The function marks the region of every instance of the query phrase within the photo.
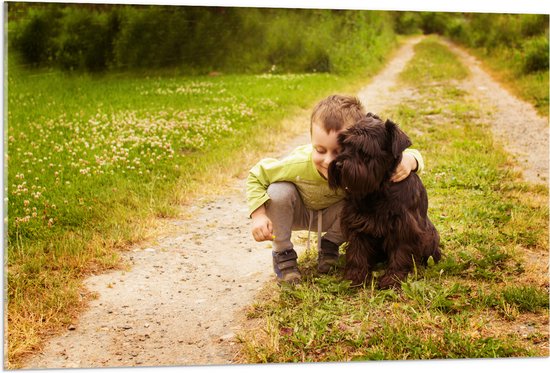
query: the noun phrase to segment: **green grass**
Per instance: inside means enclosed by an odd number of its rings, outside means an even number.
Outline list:
[[[65,74],[50,70],[26,70],[18,65],[15,54],[9,53],[7,85],[7,145],[8,153],[7,184],[8,229],[7,240],[8,367],[17,367],[22,357],[36,349],[48,334],[67,324],[81,311],[90,295],[82,289],[81,281],[85,276],[121,266],[119,252],[132,244],[151,237],[159,225],[159,219],[182,215],[182,207],[200,195],[212,196],[218,194],[229,181],[244,174],[264,152],[274,150],[287,139],[309,130],[309,112],[316,101],[334,92],[353,93],[382,66],[383,60],[359,73],[343,76],[324,74],[185,76],[170,70],[99,75]]]
[[[54,74],[19,79],[9,78],[8,127],[10,208],[9,237],[11,242],[16,236],[31,240],[68,227],[94,226],[113,223],[106,220],[106,210],[134,210],[146,200],[145,210],[158,215],[171,215],[169,206],[183,198],[173,191],[179,182],[197,170],[196,159],[214,151],[227,138],[236,138],[283,117],[285,113],[308,105],[318,94],[302,94],[302,90],[313,92],[326,91],[341,83],[340,79],[326,75],[243,76],[182,78],[106,78],[66,77]]]
[[[265,292],[249,310],[250,328],[241,334],[243,362],[247,363],[472,358],[548,356],[548,190],[546,186],[525,184],[512,169],[511,160],[505,150],[493,142],[489,122],[483,111],[465,92],[452,85],[454,81],[466,78],[468,73],[455,56],[434,38],[427,38],[416,47],[416,55],[401,76],[402,84],[415,88],[417,93],[386,113],[378,113],[399,123],[426,160],[426,171],[421,175],[430,199],[429,215],[440,233],[444,256],[439,263],[416,269],[399,290],[377,290],[371,283],[362,288],[351,288],[340,279],[343,262],[335,273],[318,276],[315,253],[300,257],[299,262],[305,281],[296,287],[268,285]]]

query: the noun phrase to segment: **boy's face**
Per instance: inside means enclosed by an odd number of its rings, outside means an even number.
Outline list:
[[[326,179],[328,179],[328,167],[334,158],[338,155],[339,149],[337,138],[338,138],[339,131],[332,131],[327,133],[323,126],[315,123],[312,124],[312,140],[313,150],[312,159],[315,166],[319,173]]]

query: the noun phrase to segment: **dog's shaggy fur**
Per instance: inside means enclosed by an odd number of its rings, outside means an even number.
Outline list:
[[[426,190],[417,174],[412,172],[404,181],[393,183],[390,178],[402,159],[402,152],[411,145],[410,139],[390,119],[385,122],[370,112],[366,117],[348,129],[339,134],[340,153],[331,164],[328,171],[330,188],[343,188],[347,194],[341,217],[341,226],[344,237],[348,243],[344,278],[357,285],[369,280],[374,266],[378,263],[387,261],[387,267],[378,284],[380,288],[398,287],[415,265],[425,264],[431,255],[436,263],[441,257],[438,232],[427,216],[428,202]]]

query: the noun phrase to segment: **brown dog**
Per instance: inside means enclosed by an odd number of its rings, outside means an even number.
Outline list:
[[[328,171],[329,184],[333,189],[343,188],[347,194],[341,217],[342,232],[348,244],[346,251],[346,262],[344,278],[357,285],[367,280],[374,266],[378,263],[387,261],[387,267],[378,284],[380,288],[398,287],[415,265],[425,264],[431,255],[436,263],[441,257],[439,246],[439,234],[427,215],[428,203],[427,192],[418,175],[412,172],[404,181],[396,183],[389,180],[401,160],[403,150],[412,144],[406,134],[394,123],[388,120],[384,123],[380,118],[370,112],[366,117],[339,135],[340,153],[331,164]]]

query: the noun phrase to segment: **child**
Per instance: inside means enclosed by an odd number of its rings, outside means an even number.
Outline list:
[[[273,240],[273,267],[279,282],[298,283],[301,278],[297,265],[297,256],[291,241],[292,230],[306,230],[311,231],[313,226],[317,225],[318,236],[323,232],[327,232],[318,242],[318,272],[327,273],[337,262],[339,255],[339,246],[343,243],[339,216],[343,203],[344,191],[333,191],[328,187],[327,174],[328,166],[338,153],[337,137],[340,132],[353,124],[366,115],[365,109],[357,98],[350,96],[332,95],[319,102],[312,111],[310,128],[311,144],[298,147],[282,160],[268,158],[261,160],[250,171],[247,181],[247,201],[252,223],[252,235],[257,242]],[[404,152],[402,161],[392,177],[392,181],[397,182],[403,180],[413,171],[423,170],[423,159],[417,150],[408,149]]]

